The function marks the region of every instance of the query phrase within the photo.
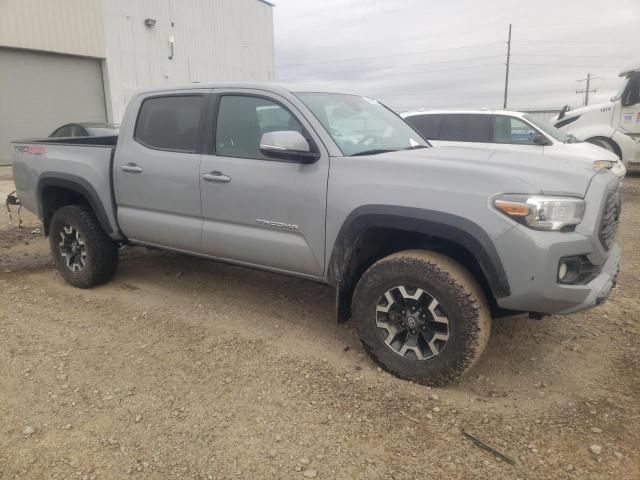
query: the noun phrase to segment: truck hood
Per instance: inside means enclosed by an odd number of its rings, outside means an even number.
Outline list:
[[[568,111],[563,118],[564,119],[582,115],[593,112],[598,112],[596,113],[605,112],[610,112],[614,106],[614,102],[603,102],[605,103],[593,104],[588,106],[576,108]],[[558,118],[554,117],[554,121]]]
[[[474,179],[485,184],[494,185],[502,191],[494,193],[513,193],[561,195],[584,197],[591,180],[599,170],[581,158],[502,151],[493,151],[481,148],[450,146],[443,147],[391,152],[361,157],[376,163],[388,163],[388,169],[395,172],[389,175],[409,175],[436,179],[442,175],[447,177],[455,175],[473,186]]]

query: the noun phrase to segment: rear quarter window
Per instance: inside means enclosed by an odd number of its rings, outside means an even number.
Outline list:
[[[443,117],[441,131],[439,140],[447,141],[490,143],[491,123],[492,115],[486,114],[445,114]]]
[[[193,152],[197,150],[201,117],[204,100],[203,95],[176,95],[172,96],[152,97],[144,100],[140,109],[134,133],[134,138],[145,146],[156,149],[185,152]]]
[[[443,115],[439,114],[424,114],[422,115],[413,115],[406,118],[405,120],[421,134],[425,138],[429,140],[438,140],[440,136],[440,132],[441,128]]]

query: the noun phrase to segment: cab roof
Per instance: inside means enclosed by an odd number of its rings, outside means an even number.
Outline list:
[[[623,77],[637,71],[640,71],[640,57],[635,57],[637,58],[632,59],[625,63],[622,70],[618,76]]]
[[[262,90],[277,93],[287,92],[290,93],[324,93],[347,94],[358,95],[357,93],[335,89],[331,85],[300,83],[262,82],[205,82],[201,83],[195,83],[143,90],[139,92],[143,94],[169,92],[180,90],[201,89],[230,89],[228,88]]]

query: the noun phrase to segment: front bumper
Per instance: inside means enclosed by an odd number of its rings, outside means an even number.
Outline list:
[[[614,242],[607,250],[599,238],[599,228],[608,191],[615,187],[616,181],[609,171],[595,176],[586,198],[587,207],[583,221],[574,232],[546,232],[538,231],[519,225],[505,232],[496,239],[495,243],[505,269],[510,288],[510,296],[496,299],[499,306],[503,309],[548,314],[568,314],[595,307],[606,300],[616,282],[620,266],[620,249]],[[559,263],[563,257],[585,256],[597,270],[597,275],[586,284],[562,284],[557,279]]]

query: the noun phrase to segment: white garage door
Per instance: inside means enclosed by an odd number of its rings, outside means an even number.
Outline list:
[[[106,122],[105,102],[100,60],[4,48],[0,48],[0,165],[10,164],[10,140],[34,137],[46,137],[58,126],[72,122]]]

